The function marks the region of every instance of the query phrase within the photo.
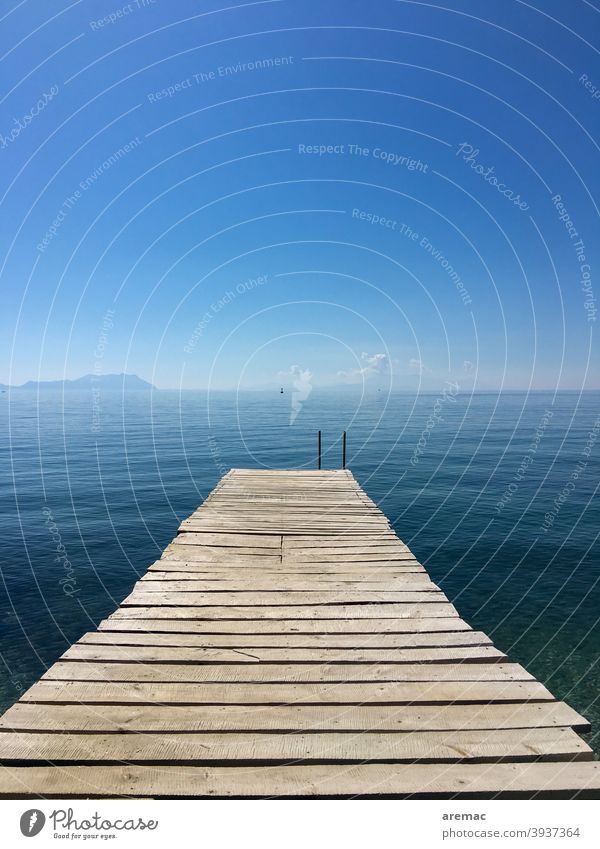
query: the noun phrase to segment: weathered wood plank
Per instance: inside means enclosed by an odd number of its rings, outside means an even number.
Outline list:
[[[181,533],[171,541],[170,547],[190,546],[196,548],[208,556],[221,557],[219,556],[243,557],[280,558],[281,552],[280,535],[269,538],[279,541],[279,545],[265,545],[263,541],[253,544],[249,542],[243,545],[235,543],[236,534],[231,534],[218,545],[209,545],[203,538],[205,534],[191,533]]]
[[[142,731],[156,733],[169,733],[179,731],[213,732],[248,731],[284,733],[294,731],[332,731],[339,732],[372,731],[376,732],[516,729],[564,726],[584,731],[589,730],[589,723],[563,702],[544,702],[528,704],[445,705],[442,709],[435,705],[402,706],[352,705],[343,710],[337,705],[250,706],[246,705],[205,706],[201,705],[103,705],[101,711],[96,705],[78,704],[38,704],[19,701],[0,718],[0,727],[6,730],[96,732]]]
[[[282,535],[303,533],[307,535],[314,535],[320,537],[325,533],[337,533],[349,537],[353,535],[364,535],[369,532],[378,532],[381,528],[381,523],[355,523],[351,522],[326,524],[322,522],[318,524],[307,520],[298,521],[294,523],[282,523],[268,522],[259,517],[254,521],[231,518],[228,523],[225,519],[218,520],[208,517],[194,527],[199,532],[223,533],[229,530],[237,530],[249,534],[256,525],[260,524],[262,530],[271,533]]]
[[[542,702],[555,701],[550,692],[539,682],[399,682],[310,684],[306,683],[264,683],[258,686],[252,683],[207,683],[202,688],[191,682],[181,683],[119,683],[40,680],[21,697],[23,702],[47,702],[100,704],[104,703],[189,704],[355,704],[441,704],[515,702]]]
[[[421,761],[442,763],[477,762],[495,763],[509,755],[513,761],[591,761],[593,751],[570,728],[551,729],[529,729],[524,732],[510,730],[439,732],[416,732],[409,734],[364,733],[360,734],[226,734],[89,734],[64,736],[52,734],[0,733],[0,763],[5,765],[30,759],[60,764],[77,762],[177,763],[188,765],[216,762],[233,765],[251,762],[259,764],[286,763],[299,760],[308,763],[415,762]]]
[[[274,593],[307,593],[320,596],[324,593],[334,593],[338,598],[340,593],[356,594],[356,579],[348,581],[327,581],[315,582],[306,579],[257,577],[253,580],[248,579],[208,581],[193,575],[186,575],[182,578],[167,574],[162,576],[156,573],[151,576],[144,576],[138,583],[139,592],[150,592],[169,593],[173,592],[253,594],[254,599],[261,597],[268,603]],[[366,579],[360,582],[361,592],[393,594],[398,601],[398,593],[417,593],[434,592],[439,596],[442,590],[426,575],[419,575],[414,577],[390,579],[383,578],[378,581],[370,581]]]
[[[303,649],[282,648],[212,649],[197,647],[176,647],[120,645],[95,645],[76,643],[63,654],[63,658],[74,660],[109,660],[194,663],[287,662],[314,663],[333,662],[370,662],[395,663],[475,661],[496,662],[507,658],[501,651],[492,646],[434,648],[380,649],[329,649],[325,648]]]
[[[260,569],[260,577],[271,580],[280,578],[292,580],[305,579],[316,585],[323,582],[340,581],[378,581],[399,578],[410,580],[413,575],[428,578],[425,568],[419,565],[386,567],[373,567],[369,564],[358,567],[341,567],[325,565],[318,567],[312,566],[307,569],[300,566],[290,566],[282,565],[267,567],[261,564]],[[170,577],[173,574],[195,577],[199,580],[235,580],[248,581],[252,575],[256,574],[255,570],[244,566],[230,565],[203,564],[178,560],[167,560],[163,559],[149,567],[144,579],[153,580],[157,572]]]
[[[183,770],[178,766],[78,766],[17,768],[0,772],[0,792],[4,795],[86,798],[123,796],[201,798],[230,797],[369,797],[424,798],[520,796],[524,794],[540,798],[557,794],[564,796],[588,792],[598,799],[600,792],[600,764],[584,762],[568,763],[499,763],[491,769],[489,764],[456,764],[449,768],[447,764],[361,764],[344,768],[324,765],[297,765],[265,767],[258,772],[256,766],[240,767],[226,771],[221,767],[193,767]]]
[[[155,571],[146,573],[140,580],[140,585],[145,591],[152,588],[159,589],[161,585],[168,589],[192,589],[205,592],[218,591],[287,592],[321,592],[356,591],[357,579],[355,575],[345,580],[329,577],[326,581],[316,576],[286,576],[281,574],[271,575],[262,574],[253,576],[248,575],[231,577],[221,574],[219,578],[211,580],[198,573],[174,573]],[[373,576],[364,576],[360,581],[361,590],[376,591],[431,590],[440,591],[439,587],[431,581],[427,573],[410,574],[392,578],[382,572]]]
[[[376,546],[381,544],[408,547],[395,533],[391,528],[381,532],[358,535],[346,538],[342,530],[339,534],[326,535],[319,538],[312,535],[294,534],[286,535],[283,544],[284,549],[292,549],[296,548],[305,549],[315,548],[321,545],[338,548],[347,546],[356,547],[361,547],[372,544]]]
[[[341,529],[347,527],[368,529],[386,527],[388,522],[378,517],[376,513],[368,515],[362,509],[350,510],[322,510],[318,508],[304,509],[291,509],[287,507],[273,508],[267,509],[263,507],[252,510],[236,508],[228,510],[223,509],[187,520],[181,525],[179,530],[193,532],[195,528],[202,528],[206,522],[218,522],[224,525],[235,522],[239,528],[241,524],[254,524],[261,522],[262,529],[268,529],[271,525],[292,526],[302,526]]]
[[[423,632],[395,634],[332,635],[328,634],[289,635],[271,634],[256,635],[252,634],[215,635],[180,633],[128,632],[112,631],[105,629],[83,635],[77,644],[102,645],[194,646],[244,649],[248,647],[287,648],[342,648],[359,649],[439,647],[477,646],[493,644],[483,632],[469,631],[437,632]]]
[[[249,534],[237,533],[235,531],[220,533],[200,533],[194,534],[196,544],[212,548],[226,547],[231,548],[274,549],[278,554],[281,547],[281,539],[280,535],[270,534],[266,535],[257,530],[256,533]]]
[[[390,564],[394,565],[411,562],[417,562],[411,552],[385,552],[373,551],[373,553],[357,552],[352,551],[339,553],[334,551],[326,552],[316,549],[311,556],[304,553],[291,555],[286,552],[283,559],[286,564],[314,563],[341,563],[348,564],[355,563],[366,564],[373,563]]]
[[[349,563],[329,562],[317,562],[309,564],[291,563],[284,561],[271,562],[253,566],[240,561],[212,562],[193,557],[167,554],[149,568],[150,572],[159,571],[184,571],[200,575],[213,574],[216,580],[227,578],[231,580],[239,576],[241,580],[248,580],[257,574],[268,579],[286,576],[322,580],[329,575],[328,580],[352,580],[360,587],[365,580],[381,581],[390,578],[416,575],[429,576],[424,567],[416,561],[376,561]]]
[[[334,592],[317,591],[309,592],[262,592],[256,593],[244,591],[232,592],[171,591],[153,592],[138,584],[134,590],[122,603],[123,605],[150,606],[154,605],[227,606],[284,606],[288,608],[309,605],[379,604],[383,606],[388,603],[444,603],[447,599],[441,591],[380,591],[342,590]]]
[[[253,517],[260,515],[284,518],[307,514],[330,519],[342,516],[357,516],[361,518],[386,521],[376,506],[357,499],[337,498],[322,498],[312,495],[301,501],[295,496],[265,496],[257,495],[244,498],[240,495],[236,498],[219,497],[215,499],[183,521],[182,525],[189,524],[211,513],[217,516],[229,518],[235,514],[247,514]]]
[[[128,616],[132,618],[199,619],[209,620],[236,619],[307,619],[388,619],[413,618],[458,617],[457,611],[451,603],[397,604],[309,605],[296,606],[292,608],[284,606],[224,606],[198,607],[181,605],[177,606],[157,606],[149,600],[147,604],[139,607],[120,607],[118,616]]]
[[[399,664],[276,664],[211,664],[207,665],[77,661],[60,660],[44,673],[41,680],[82,681],[179,682],[202,683],[206,682],[231,683],[354,683],[377,682],[441,682],[534,681],[533,675],[518,664],[511,663]]]
[[[346,572],[353,573],[358,581],[363,572],[371,570],[381,574],[393,573],[395,571],[424,571],[424,567],[416,560],[408,558],[404,559],[362,560],[352,561],[336,560],[292,561],[276,558],[261,558],[259,563],[249,562],[252,558],[244,557],[236,558],[228,557],[220,558],[206,557],[201,553],[196,554],[196,548],[192,546],[184,548],[167,548],[158,562],[165,568],[183,562],[192,568],[216,570],[220,571],[224,569],[239,570],[251,570],[248,574],[256,573],[258,567],[261,573],[278,572],[301,572],[301,574]]]
[[[243,635],[279,634],[284,635],[343,634],[356,636],[360,639],[366,635],[373,636],[380,634],[402,634],[465,631],[472,631],[471,626],[456,617],[443,617],[431,619],[383,619],[377,620],[341,619],[303,620],[290,619],[286,620],[220,620],[206,621],[202,620],[136,619],[123,615],[118,610],[98,625],[98,631],[142,631],[158,633],[168,632]]]
[[[207,553],[202,546],[188,545],[181,545],[173,543],[166,548],[161,557],[161,562],[176,560],[184,560],[194,563],[212,565],[246,567],[254,571],[264,567],[275,568],[281,565],[282,561],[280,556],[264,556],[260,554],[250,555],[246,554],[236,555],[225,553]]]
[[[356,556],[376,554],[383,555],[383,559],[389,555],[414,556],[409,547],[398,540],[351,540],[342,540],[338,542],[327,540],[322,540],[320,545],[304,543],[290,544],[289,537],[284,537],[283,546],[284,555],[288,558],[311,558],[321,554],[339,556]]]

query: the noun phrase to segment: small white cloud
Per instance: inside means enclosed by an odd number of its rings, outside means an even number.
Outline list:
[[[387,354],[383,353],[370,354],[362,351],[360,359],[363,364],[362,367],[346,371],[338,371],[337,376],[345,380],[367,379],[371,377],[385,375],[389,369],[389,358]]]
[[[431,373],[431,369],[428,368],[422,360],[415,358],[411,358],[408,364],[410,369],[417,372],[420,375]]]
[[[388,371],[389,365],[389,360],[387,355],[383,353],[378,353],[370,355],[364,351],[361,355],[361,360],[366,364],[363,369],[363,373],[367,372],[371,374],[382,374]]]

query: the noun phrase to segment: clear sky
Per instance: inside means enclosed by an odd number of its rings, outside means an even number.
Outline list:
[[[2,2],[0,139],[1,239],[0,381],[9,383],[123,371],[136,373],[160,387],[261,387],[287,382],[437,388],[449,380],[477,389],[599,387],[595,340],[599,255],[600,11],[586,0],[412,2],[408,0],[272,0],[237,4],[231,0]]]

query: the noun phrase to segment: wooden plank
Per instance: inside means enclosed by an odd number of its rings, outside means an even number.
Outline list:
[[[343,524],[339,523],[332,523],[328,525],[322,522],[318,524],[306,521],[293,523],[269,523],[260,518],[254,521],[240,520],[236,521],[234,517],[229,521],[212,519],[208,517],[196,526],[194,530],[215,533],[222,533],[237,530],[248,534],[259,523],[263,531],[280,535],[301,533],[321,537],[323,533],[342,534],[346,536],[363,535],[367,532],[378,532],[382,526],[378,523],[371,524],[348,522]]]
[[[229,549],[223,546],[220,551],[212,550],[207,547],[180,541],[179,537],[176,542],[171,543],[162,554],[161,559],[176,557],[180,559],[200,560],[209,563],[245,566],[263,566],[276,569],[280,564],[301,568],[322,564],[344,565],[351,568],[359,568],[363,566],[377,568],[377,564],[390,564],[397,566],[415,564],[422,565],[411,552],[381,552],[375,551],[364,553],[351,550],[325,553],[316,548],[311,554],[290,555],[284,552],[282,557],[271,549],[269,556],[257,551],[251,554],[249,549]]]
[[[307,542],[300,547],[291,547],[287,541],[291,537],[283,535],[282,554],[286,558],[310,561],[322,553],[328,556],[332,556],[342,559],[349,556],[378,555],[380,559],[385,560],[392,556],[407,559],[415,559],[415,555],[408,547],[401,544],[385,544],[381,542],[371,542],[361,539],[354,542],[352,537],[339,540],[335,537],[329,537],[325,540],[309,536],[303,537]],[[308,544],[314,540],[314,544]]]
[[[299,500],[297,496],[287,497],[279,495],[271,496],[270,492],[263,495],[249,495],[245,497],[216,499],[203,507],[184,521],[200,524],[207,518],[229,521],[239,515],[255,518],[258,514],[280,520],[297,519],[306,515],[325,522],[337,521],[341,516],[343,521],[347,516],[354,517],[362,522],[376,522],[384,526],[389,525],[389,521],[377,507],[357,499],[353,501],[334,497],[323,498],[307,496],[305,500]]]
[[[316,510],[322,507],[324,513],[341,510],[357,511],[365,515],[375,514],[385,518],[379,509],[373,503],[362,499],[354,492],[319,491],[307,489],[299,493],[297,488],[271,489],[265,491],[258,489],[217,494],[194,513],[190,518],[207,513],[220,513],[238,508],[253,511],[259,510],[274,511],[285,509],[292,513],[299,510]]]
[[[330,538],[344,537],[348,539],[356,537],[356,539],[362,538],[371,534],[380,534],[382,529],[378,526],[371,528],[359,528],[349,523],[343,527],[333,524],[328,527],[298,524],[293,526],[273,524],[267,528],[260,519],[254,525],[250,522],[239,522],[237,528],[233,519],[228,523],[224,522],[217,523],[208,517],[197,530],[203,533],[215,533],[220,534],[237,532],[247,534],[251,534],[257,523],[261,525],[261,533],[274,534],[281,536],[289,534],[298,535],[302,534],[306,540],[311,537],[320,538],[325,534]]]
[[[255,652],[226,648],[208,648],[196,647],[185,649],[152,647],[148,648],[137,646],[91,646],[79,642],[72,645],[61,657],[66,659],[83,660],[87,658],[94,659],[117,660],[141,660],[145,658],[157,660],[170,660],[174,662],[216,663],[258,663],[259,659]]]
[[[312,493],[300,498],[297,494],[264,494],[257,493],[245,497],[240,494],[236,497],[217,496],[181,523],[188,524],[210,513],[220,516],[230,516],[236,513],[255,515],[260,514],[268,516],[295,516],[299,514],[310,514],[327,518],[342,515],[355,515],[367,518],[376,518],[387,521],[379,509],[374,505],[354,497],[335,495],[322,496]]]
[[[260,505],[256,507],[234,505],[230,507],[222,507],[210,512],[206,511],[183,522],[178,530],[193,532],[195,528],[200,527],[207,521],[221,522],[225,524],[237,522],[261,522],[263,528],[268,527],[270,523],[292,525],[306,522],[309,526],[316,525],[324,527],[345,527],[347,523],[352,527],[387,527],[389,522],[377,511],[368,511],[362,508],[338,507],[291,507],[287,505],[275,506]]]
[[[188,523],[201,520],[206,516],[230,519],[235,512],[243,513],[253,516],[259,513],[287,518],[294,517],[304,513],[314,515],[325,519],[347,514],[355,515],[367,519],[376,519],[382,522],[389,522],[385,516],[373,502],[362,499],[357,495],[341,495],[333,491],[307,491],[304,495],[291,488],[276,490],[271,488],[266,491],[253,490],[246,493],[239,492],[229,495],[221,495],[206,503],[183,521]]]
[[[363,503],[374,503],[355,482],[350,484],[334,480],[327,481],[323,480],[315,484],[305,479],[285,482],[262,479],[256,482],[244,481],[230,481],[226,487],[214,491],[198,509],[211,508],[213,504],[239,499],[259,500],[266,497],[281,498],[288,498],[294,501],[302,501],[312,499],[322,499],[348,501]]]
[[[228,541],[218,545],[208,545],[198,538],[203,535],[192,533],[184,533],[174,538],[170,544],[169,548],[185,547],[190,546],[197,549],[208,557],[227,557],[244,558],[249,557],[267,560],[271,558],[280,559],[281,555],[281,546],[265,546],[257,544],[235,545]]]
[[[228,554],[225,549],[220,553],[207,553],[203,547],[192,545],[181,545],[173,543],[164,550],[161,561],[177,558],[199,563],[228,565],[245,566],[254,570],[267,566],[272,568],[282,563],[279,555],[266,557],[261,554],[250,555],[246,554],[240,555]]]
[[[470,631],[471,627],[458,617],[443,617],[432,619],[394,619],[366,620],[354,619],[294,620],[216,620],[210,621],[154,619],[133,619],[123,615],[122,617],[119,610],[98,625],[98,631],[142,631],[158,633],[169,632],[215,634],[299,634],[341,634],[356,635],[363,639],[365,635],[386,634],[398,634],[434,632]]]
[[[583,731],[590,730],[586,720],[562,702],[544,702],[528,704],[445,705],[442,709],[435,705],[401,706],[351,705],[343,709],[338,705],[243,706],[165,705],[103,705],[100,711],[96,705],[76,704],[42,704],[18,702],[0,718],[0,728],[20,731],[101,732],[137,731],[157,733],[250,731],[280,733],[296,731],[329,732],[375,731],[379,732],[517,729],[564,726]]]
[[[246,763],[273,764],[300,760],[305,763],[409,762],[432,761],[439,763],[476,762],[495,763],[508,756],[514,761],[590,761],[594,755],[588,745],[569,728],[529,729],[525,732],[508,730],[440,732],[416,732],[409,734],[366,733],[360,734],[227,734],[89,734],[64,736],[52,734],[0,733],[0,763],[6,765],[28,759],[59,764],[78,762],[107,763],[177,763],[188,765],[218,762],[232,766]]]
[[[367,553],[346,553],[340,554],[336,552],[326,553],[317,549],[313,556],[301,555],[290,555],[286,552],[284,559],[285,564],[310,563],[342,563],[346,564],[357,563],[364,564],[373,562],[377,562],[383,564],[399,564],[407,562],[418,562],[410,552],[391,552],[387,553],[375,552],[371,554]]]
[[[540,682],[447,682],[443,681],[423,682],[331,683],[263,683],[259,686],[253,683],[207,683],[203,688],[192,682],[177,683],[169,682],[160,683],[134,682],[119,683],[99,681],[89,682],[70,681],[60,682],[46,679],[37,682],[23,695],[22,702],[45,702],[103,704],[145,703],[150,704],[266,704],[280,705],[289,704],[395,704],[399,705],[515,702],[555,702],[550,692]]]
[[[377,581],[363,580],[357,583],[356,578],[349,581],[332,581],[316,582],[305,579],[265,578],[208,581],[193,575],[175,576],[168,574],[156,573],[150,576],[144,576],[136,586],[142,592],[158,592],[162,593],[179,592],[210,593],[248,593],[259,594],[266,604],[273,593],[308,593],[320,595],[324,592],[337,594],[349,592],[356,593],[359,585],[360,592],[387,593],[442,592],[427,576],[405,577],[397,579],[384,579]]]
[[[208,620],[239,619],[319,619],[380,619],[458,617],[457,611],[451,603],[399,604],[306,605],[290,607],[280,606],[224,606],[198,607],[181,605],[161,607],[150,602],[140,607],[120,607],[119,616],[128,616],[132,618],[200,619]]]
[[[259,648],[237,649],[206,649],[198,647],[158,647],[108,645],[91,645],[77,642],[63,654],[63,658],[75,660],[109,660],[194,663],[287,662],[314,663],[331,662],[370,662],[395,663],[475,661],[495,662],[507,659],[504,654],[492,646],[398,649],[290,649]]]
[[[286,591],[306,591],[321,590],[330,592],[349,588],[360,591],[370,589],[369,584],[376,584],[375,591],[383,586],[398,590],[433,586],[439,590],[425,571],[416,572],[394,573],[388,570],[368,569],[360,573],[348,573],[346,578],[339,577],[340,573],[315,573],[307,574],[300,571],[287,575],[282,568],[272,571],[237,569],[233,567],[218,572],[214,578],[207,577],[207,570],[191,569],[171,563],[168,570],[158,568],[150,570],[142,577],[140,581],[184,581],[203,582],[204,586],[221,590],[259,590],[264,588],[266,592],[278,587]],[[182,577],[173,574],[175,568]]]
[[[237,514],[252,519],[260,515],[280,521],[296,521],[304,516],[311,517],[313,521],[322,521],[323,525],[336,523],[340,525],[345,522],[346,515],[350,515],[363,524],[376,524],[383,528],[389,527],[389,523],[385,516],[378,510],[367,505],[343,506],[326,505],[322,507],[294,507],[287,502],[279,505],[253,502],[250,496],[242,505],[238,502],[217,501],[205,506],[189,519],[200,526],[206,520],[211,520],[227,523],[235,520]],[[256,526],[265,534],[264,527]]]
[[[254,572],[265,569],[272,570],[290,568],[310,574],[311,568],[317,567],[351,571],[366,569],[372,569],[385,572],[412,566],[423,566],[411,556],[396,555],[392,556],[364,556],[352,557],[317,555],[309,559],[304,559],[255,556],[247,555],[239,556],[206,554],[201,547],[188,545],[182,546],[172,545],[166,549],[159,562],[170,561],[176,559],[194,564],[211,564],[218,568],[251,568]]]
[[[283,544],[284,549],[291,550],[298,548],[303,549],[316,548],[321,545],[339,548],[349,546],[386,545],[391,544],[398,546],[408,547],[395,533],[391,528],[379,532],[345,537],[342,529],[339,535],[327,535],[320,538],[313,535],[292,534],[286,535]]]
[[[237,508],[249,510],[268,509],[275,510],[285,508],[292,510],[321,508],[325,511],[342,509],[359,510],[368,515],[373,512],[383,515],[375,503],[355,490],[344,492],[333,489],[318,490],[308,488],[299,492],[297,487],[276,488],[266,487],[238,489],[216,494],[209,499],[188,517],[189,519],[208,513],[220,513],[223,509],[230,510]]]
[[[396,544],[406,545],[391,528],[385,528],[375,533],[370,533],[354,535],[348,537],[344,536],[344,530],[342,527],[338,534],[325,534],[321,537],[315,537],[314,535],[307,537],[303,534],[290,534],[284,539],[284,548],[292,548],[297,545],[303,548],[320,545],[371,545],[381,543],[388,543],[392,542]]]
[[[174,681],[196,683],[213,682],[228,683],[296,683],[437,682],[535,681],[534,677],[519,664],[510,663],[402,664],[250,664],[196,665],[184,664],[108,662],[78,662],[60,660],[44,673],[41,680],[160,682]]]
[[[195,543],[199,545],[218,548],[224,546],[228,548],[236,548],[236,547],[247,548],[274,549],[278,554],[281,547],[281,536],[270,534],[268,535],[262,534],[259,529],[256,533],[250,534],[236,533],[235,531],[223,533],[195,533]]]
[[[422,632],[398,634],[333,634],[286,634],[253,634],[213,635],[184,633],[126,632],[104,630],[84,634],[77,644],[102,645],[191,646],[245,649],[249,647],[287,648],[343,648],[358,649],[438,647],[492,645],[491,640],[484,633],[475,631],[431,632]]]
[[[343,477],[349,478],[349,470],[335,469],[324,470],[304,469],[263,469],[243,468],[233,467],[228,474],[235,475],[239,478],[256,478],[263,479],[268,478],[279,479],[302,477],[312,478],[320,482],[331,478],[337,480]]]
[[[311,501],[318,501],[349,502],[355,504],[363,504],[367,506],[376,506],[372,500],[359,488],[355,486],[348,487],[345,483],[342,487],[336,482],[321,483],[317,486],[312,486],[307,482],[291,482],[286,484],[263,481],[255,484],[244,483],[240,485],[235,482],[230,483],[226,488],[214,492],[195,512],[212,509],[216,505],[220,505],[224,502],[260,502],[268,499],[303,503]]]
[[[197,515],[205,512],[217,512],[231,504],[246,506],[251,508],[255,505],[273,504],[277,507],[280,503],[289,504],[292,509],[295,504],[319,503],[348,504],[367,509],[377,509],[376,505],[367,496],[361,495],[361,490],[333,485],[314,487],[309,486],[305,483],[282,486],[264,482],[254,486],[235,487],[231,486],[215,493],[198,508],[193,515]]]
[[[387,603],[444,603],[447,599],[441,591],[376,591],[342,590],[334,592],[319,591],[307,592],[285,592],[256,593],[243,591],[237,592],[222,592],[172,591],[154,592],[137,584],[133,591],[122,603],[123,605],[150,606],[154,605],[227,606],[282,606],[289,607],[309,605],[313,606],[324,605],[365,604],[377,603],[383,605]]]
[[[334,524],[343,530],[348,522],[351,525],[375,525],[380,528],[389,528],[388,520],[376,508],[358,504],[353,505],[325,503],[309,505],[294,505],[283,500],[278,504],[263,501],[251,502],[246,501],[226,502],[212,506],[210,510],[204,509],[184,520],[178,528],[178,534],[193,533],[207,521],[221,522],[228,524],[240,519],[246,522],[254,522],[258,519],[281,523],[299,524],[307,521],[313,524],[318,524],[328,528]],[[262,525],[261,530],[268,533]]]
[[[408,546],[397,540],[383,541],[363,540],[355,541],[349,540],[338,543],[323,540],[319,546],[306,543],[291,545],[288,541],[289,537],[285,537],[283,545],[284,554],[286,558],[312,558],[320,554],[339,556],[357,556],[375,554],[383,555],[383,559],[389,555],[414,556]]]
[[[258,565],[261,572],[278,572],[292,571],[306,574],[342,571],[359,574],[364,570],[372,570],[383,573],[410,570],[424,570],[423,566],[414,558],[345,561],[341,558],[337,560],[290,561],[273,557],[260,559],[260,563],[254,563],[250,556],[236,557],[206,557],[193,546],[176,548],[167,548],[160,559],[156,563],[165,566],[176,562],[184,562],[194,568],[220,571],[224,569],[250,569],[255,572]]]
[[[269,493],[263,494],[255,493],[250,496],[246,496],[239,494],[211,499],[210,508],[215,512],[239,510],[241,512],[255,512],[259,510],[264,510],[269,512],[298,511],[329,514],[348,513],[361,513],[368,516],[375,513],[381,515],[375,504],[364,500],[355,495],[349,497],[331,494],[309,494],[304,497],[297,494]],[[182,525],[204,514],[206,510],[200,509],[183,521]]]
[[[375,549],[369,552],[356,551],[352,549],[343,549],[326,551],[322,548],[316,548],[308,552],[288,554],[284,549],[277,552],[273,549],[267,550],[234,549],[223,546],[219,549],[186,542],[186,535],[178,536],[164,551],[160,559],[176,557],[193,561],[201,560],[207,563],[256,566],[262,564],[267,567],[274,568],[282,564],[302,568],[323,563],[346,565],[352,568],[363,565],[379,564],[408,565],[415,563],[421,565],[418,560],[411,551],[379,551]]]
[[[344,770],[328,765],[292,765],[265,767],[258,774],[255,766],[226,769],[219,767],[190,767],[185,770],[173,765],[147,766],[143,765],[36,767],[0,771],[0,791],[1,795],[36,796],[63,798],[86,798],[123,796],[201,798],[230,797],[345,797],[446,798],[455,796],[484,798],[503,796],[543,796],[586,794],[600,799],[600,764],[591,762],[568,763],[499,763],[490,768],[489,764],[456,763],[450,768],[445,764],[370,764],[348,765]]]
[[[271,579],[279,576],[293,578],[302,577],[317,583],[326,581],[373,580],[380,581],[384,579],[401,578],[405,576],[421,576],[428,577],[423,566],[417,565],[387,567],[383,569],[369,564],[358,567],[354,566],[340,567],[327,565],[307,567],[279,565],[275,567],[260,565],[260,576]],[[150,567],[144,578],[151,579],[156,572],[165,574],[170,573],[194,576],[204,580],[232,580],[238,577],[243,580],[248,580],[251,575],[255,574],[255,570],[236,564],[230,566],[198,563],[179,560],[159,560]]]
[[[282,542],[282,546],[286,554],[309,554],[314,553],[316,548],[323,547],[330,553],[343,552],[367,553],[371,551],[399,551],[403,553],[410,552],[409,546],[393,534],[381,537],[375,534],[370,534],[362,539],[354,537],[346,539],[342,536],[338,539],[329,536],[319,541],[312,537],[295,537],[290,535],[285,537]]]

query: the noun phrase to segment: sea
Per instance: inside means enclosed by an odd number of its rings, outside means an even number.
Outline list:
[[[437,391],[427,393],[314,389],[298,393],[274,391],[219,392],[167,391],[98,392],[13,390],[0,395],[0,708],[6,709],[75,641],[110,614],[175,535],[180,522],[195,510],[230,467],[316,469],[318,430],[322,431],[323,469],[342,466],[342,432],[347,432],[347,466],[468,622],[491,637],[496,645],[591,721],[595,730],[585,738],[600,754],[600,565],[598,484],[600,480],[600,392],[466,393],[449,383]]]

